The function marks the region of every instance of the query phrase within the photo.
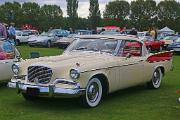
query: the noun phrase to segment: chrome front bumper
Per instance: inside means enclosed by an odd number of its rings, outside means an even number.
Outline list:
[[[54,85],[45,86],[35,85],[28,84],[22,83],[19,81],[17,82],[10,82],[8,83],[8,87],[17,89],[18,93],[25,93],[29,94],[27,91],[29,90],[27,89],[34,89],[38,90],[38,93],[34,94],[30,94],[31,96],[48,97],[60,97],[67,98],[78,97],[82,95],[83,93],[84,95],[85,89],[77,88],[59,88]]]

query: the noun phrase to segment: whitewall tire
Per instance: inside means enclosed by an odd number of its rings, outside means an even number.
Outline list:
[[[101,101],[103,93],[103,89],[101,81],[97,78],[92,78],[88,83],[87,88],[86,86],[85,96],[84,94],[81,98],[81,101],[82,105],[86,107],[90,107],[92,108],[98,106]]]
[[[161,69],[160,68],[156,68],[156,69],[153,74],[151,81],[147,83],[148,87],[152,88],[157,89],[160,87],[163,75]]]

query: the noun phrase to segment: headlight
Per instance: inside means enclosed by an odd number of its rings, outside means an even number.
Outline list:
[[[71,69],[70,72],[70,77],[73,79],[78,79],[80,77],[80,73],[79,70],[75,69]]]
[[[12,68],[13,73],[17,75],[19,72],[20,71],[19,66],[18,64],[14,64],[13,63]]]

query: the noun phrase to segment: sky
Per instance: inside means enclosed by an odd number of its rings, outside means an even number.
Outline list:
[[[66,7],[66,0],[0,0],[0,4],[2,4],[6,2],[11,2],[16,1],[21,3],[28,2],[35,2],[42,6],[42,5],[47,4],[55,5],[59,5],[63,11],[63,16],[67,16]],[[79,16],[82,17],[87,17],[89,14],[89,0],[79,0],[78,13]],[[113,0],[99,0],[99,7],[102,14],[103,12],[106,4],[111,1],[115,1]],[[126,0],[126,1],[130,2],[134,0]],[[163,0],[156,0],[158,2]],[[175,0],[179,2],[180,2],[180,0]]]

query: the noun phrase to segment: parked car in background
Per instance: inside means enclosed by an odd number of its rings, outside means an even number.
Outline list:
[[[87,36],[81,36],[70,45],[62,55],[49,57],[44,57],[36,59],[22,61],[19,65],[14,64],[11,71],[14,71],[15,75],[11,80],[8,85],[11,88],[16,88],[23,95],[25,99],[29,100],[36,99],[36,97],[65,97],[70,98],[77,97],[84,106],[89,107],[96,107],[101,101],[103,96],[118,90],[144,83],[147,83],[148,87],[156,89],[160,87],[162,80],[163,76],[172,68],[172,52],[162,52],[154,54],[149,54],[143,42],[137,38],[125,36],[101,35],[89,35]]]
[[[166,49],[168,46],[169,45],[173,43],[178,37],[178,36],[173,35],[171,36],[167,36],[160,40],[160,41],[164,42],[164,46],[162,46]]]
[[[0,41],[0,81],[5,80],[10,80],[12,77],[13,76],[12,67],[13,64],[20,61],[20,55],[18,51],[10,42],[6,41]]]
[[[149,32],[147,31],[143,31],[145,32],[138,32],[137,36],[139,37],[137,38],[141,38],[139,39],[146,37],[146,36],[150,36]]]
[[[90,30],[77,30],[75,33],[79,35],[91,35],[92,33],[92,31]]]
[[[64,49],[68,47],[66,46],[69,46],[72,42],[78,38],[79,38],[79,35],[77,34],[71,34],[66,37],[64,37],[56,41],[55,43],[59,48],[63,48]]]
[[[31,46],[41,46],[50,47],[55,44],[56,41],[61,38],[64,37],[68,36],[69,32],[68,34],[68,31],[59,29],[55,29],[49,32],[44,32],[38,36],[32,37],[29,39],[28,40],[28,44]]]
[[[116,35],[120,34],[120,32],[112,31],[104,31],[99,34],[104,35]]]
[[[36,30],[20,30],[22,31],[18,30],[16,32],[16,38],[15,43],[16,45],[20,45],[22,43],[27,43],[29,38],[30,38],[34,36],[39,35],[39,32]]]
[[[180,37],[178,37],[172,44],[168,45],[167,49],[170,50],[174,50],[175,52],[180,53]]]
[[[145,37],[140,37],[140,41],[141,39],[145,44],[145,45],[149,51],[149,52],[154,51],[162,51],[164,44],[164,42],[163,41],[155,40],[150,36],[143,36]]]

